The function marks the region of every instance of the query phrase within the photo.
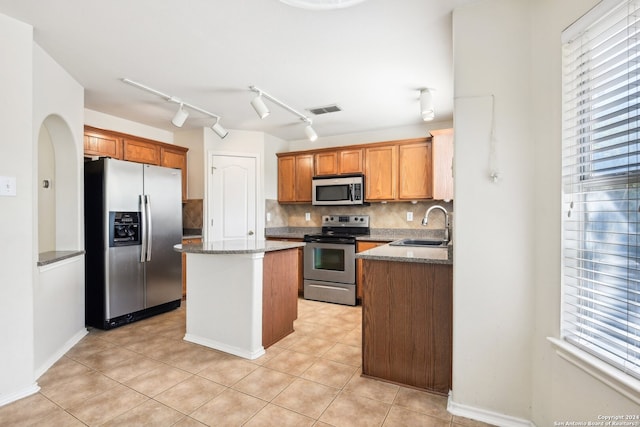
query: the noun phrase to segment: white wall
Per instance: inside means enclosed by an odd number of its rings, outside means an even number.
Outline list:
[[[559,337],[561,293],[561,115],[561,51],[560,32],[597,4],[598,0],[532,0],[532,47],[533,91],[532,137],[535,149],[535,163],[536,178],[533,193],[536,209],[535,231],[537,236],[534,257],[535,263],[534,300],[536,325],[533,336],[533,397],[532,404],[533,420],[540,426],[553,425],[554,421],[574,420],[597,421],[597,415],[640,414],[640,407],[612,389],[559,357],[546,339],[547,336]]]
[[[37,391],[33,371],[33,290],[32,285],[35,265],[37,258],[37,225],[34,220],[36,193],[33,186],[34,153],[32,113],[33,108],[32,67],[32,27],[0,14],[0,55],[2,62],[0,75],[0,176],[16,177],[17,197],[0,197],[0,277],[0,340],[2,347],[0,354],[0,405]]]
[[[168,131],[145,125],[125,119],[106,114],[85,108],[84,124],[101,129],[110,130],[128,134],[166,143],[174,143],[174,136],[173,132]]]
[[[456,226],[454,230],[454,297],[453,388],[452,401],[462,409],[478,408],[522,420],[530,420],[533,316],[534,274],[533,268],[534,206],[530,190],[534,187],[532,132],[528,120],[530,116],[530,102],[529,7],[528,0],[492,0],[478,2],[454,11],[455,128],[455,182]],[[501,173],[497,183],[489,179],[492,111],[495,111],[497,168]]]
[[[84,89],[39,46],[33,44],[33,144],[37,147],[41,134],[47,133],[55,150],[55,172],[53,183],[56,188],[55,210],[56,250],[80,250],[84,248],[83,147]],[[36,377],[43,373],[86,334],[84,322],[84,256],[78,256],[72,259],[54,263],[39,269],[33,280],[34,296],[33,302],[34,308],[34,369]],[[37,168],[34,167],[34,194],[41,184],[37,179]],[[40,156],[35,152],[31,163],[37,166]],[[38,230],[39,217],[33,229]],[[38,252],[44,252],[40,247]]]
[[[559,357],[545,337],[559,337],[561,286],[560,254],[561,204],[561,31],[587,11],[598,0],[484,0],[458,9],[454,12],[455,122],[456,219],[454,257],[454,352],[452,408],[473,417],[503,425],[526,424],[529,419],[541,427],[567,421],[598,421],[598,415],[639,414],[640,407],[612,389]],[[502,179],[495,185],[488,180],[491,112],[491,94],[495,96],[495,115],[498,164]]]
[[[320,136],[315,142],[311,142],[307,139],[294,140],[289,143],[289,151],[297,151],[328,147],[352,145],[406,139],[425,137],[429,135],[429,130],[445,129],[453,127],[451,120],[439,120],[431,122],[421,122],[413,126],[398,127],[392,128],[380,129],[372,131],[330,136]],[[419,116],[417,108],[415,117]]]

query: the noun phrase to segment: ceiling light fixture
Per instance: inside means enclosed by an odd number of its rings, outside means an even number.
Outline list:
[[[330,10],[343,8],[350,7],[363,2],[364,0],[280,0],[281,2],[291,6],[305,9],[316,10]]]
[[[222,139],[223,139],[228,135],[228,131],[219,123],[219,118],[211,127],[212,130]]]
[[[435,117],[435,113],[433,103],[433,89],[425,88],[420,90],[420,111],[423,121],[432,121]]]
[[[222,127],[219,123],[221,116],[215,114],[191,104],[184,102],[178,98],[171,96],[142,84],[126,78],[122,78],[123,82],[143,90],[149,92],[166,100],[167,101],[179,104],[179,108],[171,122],[177,127],[181,127],[185,122],[190,113],[184,108],[186,107],[216,119],[216,122],[211,127],[220,138],[227,137],[228,131]]]
[[[262,92],[259,92],[258,96],[255,97],[251,102],[251,104],[254,109],[260,118],[263,119],[267,117],[270,113],[269,109],[268,108],[264,102],[262,98]]]
[[[189,114],[183,107],[184,103],[180,103],[179,109],[177,111],[175,115],[171,121],[174,125],[178,127],[182,127],[187,118]]]
[[[305,127],[305,132],[308,138],[311,142],[313,142],[317,140],[318,136],[314,129],[312,128],[311,124],[310,124]]]
[[[308,125],[305,128],[305,132],[308,138],[312,142],[318,139],[318,135],[312,127],[312,120],[308,117],[281,101],[258,88],[252,85],[248,87],[252,91],[258,93],[258,96],[251,101],[251,104],[260,116],[260,113],[254,104],[255,101],[259,99],[259,101],[264,107],[268,111],[267,107],[262,100],[262,96],[267,99],[292,113],[300,118],[304,122]]]

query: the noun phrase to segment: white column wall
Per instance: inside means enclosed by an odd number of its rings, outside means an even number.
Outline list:
[[[453,377],[452,402],[463,410],[479,409],[521,420],[530,420],[532,334],[534,330],[533,307],[534,285],[533,278],[534,222],[535,208],[531,191],[534,187],[532,134],[535,130],[530,127],[530,105],[529,2],[525,0],[494,0],[477,2],[454,11],[455,128],[455,185],[456,223],[454,231],[454,274]],[[492,111],[494,111],[497,169],[500,173],[498,183],[489,180]]]
[[[37,225],[34,221],[36,192],[33,185],[34,153],[32,112],[33,108],[32,59],[32,27],[0,14],[0,56],[2,60],[0,73],[0,176],[16,177],[17,196],[0,197],[0,296],[0,340],[2,347],[0,354],[0,405],[37,391],[33,371],[34,346],[33,337],[33,281],[34,269],[37,258]]]

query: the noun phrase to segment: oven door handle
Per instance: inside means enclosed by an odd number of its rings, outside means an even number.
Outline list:
[[[334,286],[321,285],[313,283],[312,283],[307,286],[309,286],[318,288],[327,289],[333,291],[340,291],[349,292],[349,289],[343,288],[344,287]]]

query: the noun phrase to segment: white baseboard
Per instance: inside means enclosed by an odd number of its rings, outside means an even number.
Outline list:
[[[46,371],[58,361],[61,357],[81,340],[88,332],[86,328],[84,328],[79,331],[73,336],[60,348],[52,355],[40,366],[36,368],[34,375],[36,379],[43,375]]]
[[[452,400],[451,392],[449,394],[447,405],[447,410],[453,415],[467,418],[502,427],[535,427],[535,424],[531,421],[502,414],[480,408],[473,407],[457,403]]]
[[[0,407],[36,393],[40,390],[40,388],[35,381],[32,385],[25,388],[6,395],[0,396]]]
[[[184,340],[201,345],[235,355],[246,359],[253,360],[265,354],[264,347],[261,346],[257,349],[253,351],[243,349],[213,340],[192,334],[185,334]]]

